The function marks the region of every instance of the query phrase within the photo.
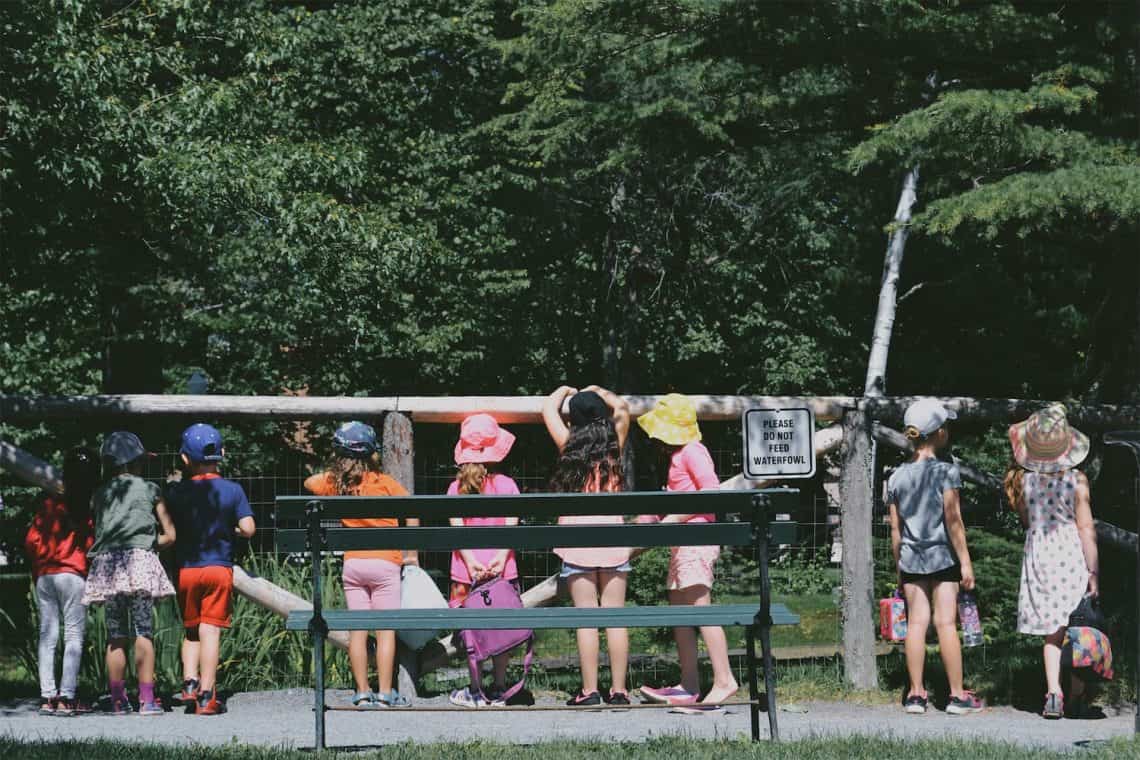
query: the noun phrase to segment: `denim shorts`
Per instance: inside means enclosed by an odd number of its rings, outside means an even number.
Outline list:
[[[632,569],[630,561],[627,561],[616,567],[583,567],[564,562],[560,574],[560,578],[565,579],[575,575],[590,573],[594,573],[600,571],[623,572],[629,573]]]

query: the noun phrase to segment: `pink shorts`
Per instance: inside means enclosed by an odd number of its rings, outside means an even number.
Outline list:
[[[350,610],[400,609],[401,605],[401,566],[388,560],[378,559],[349,559],[344,562],[343,581],[347,605]]]
[[[697,546],[695,547],[676,547],[672,549],[667,579],[667,590],[678,590],[694,586],[704,586],[711,589],[714,581],[714,566],[720,552],[720,546]]]

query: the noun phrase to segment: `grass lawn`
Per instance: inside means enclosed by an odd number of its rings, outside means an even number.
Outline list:
[[[750,758],[809,760],[828,758],[922,758],[926,760],[959,760],[965,756],[975,760],[1003,760],[1017,758],[1036,760],[1067,758],[1073,754],[973,741],[952,740],[907,742],[862,738],[799,741],[776,744],[720,740],[705,741],[668,738],[639,743],[584,743],[563,741],[524,746],[487,743],[414,745],[402,744],[352,753],[353,757],[393,760],[450,760],[458,756],[470,760],[500,760],[505,757],[527,760],[577,760],[581,758],[684,758],[688,760],[731,760]],[[23,744],[0,737],[0,755],[27,760],[70,760],[75,757],[120,758],[131,760],[164,760],[175,753],[169,746],[147,745],[104,741],[88,742],[40,742]],[[223,747],[194,747],[191,755],[198,760],[300,760],[304,758],[345,756],[333,751],[325,753],[232,745]],[[1098,747],[1097,758],[1140,758],[1140,742],[1117,741]]]

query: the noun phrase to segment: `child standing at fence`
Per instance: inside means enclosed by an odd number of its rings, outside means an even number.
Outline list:
[[[153,643],[153,606],[156,599],[173,596],[175,592],[156,553],[174,543],[175,530],[158,486],[140,477],[147,451],[134,433],[119,431],[107,436],[100,450],[107,470],[113,473],[112,477],[95,491],[92,501],[96,537],[89,553],[91,564],[84,596],[84,604],[104,604],[108,640],[106,658],[112,714],[123,715],[131,711],[125,688],[128,641],[133,634],[135,667],[139,683],[139,714],[148,716],[164,713],[154,694],[155,655]]]
[[[551,480],[551,491],[568,493],[621,491],[623,484],[622,451],[629,427],[629,408],[623,398],[597,386],[590,386],[580,391],[564,385],[553,392],[544,403],[543,418],[548,431],[560,451]],[[554,549],[564,562],[561,573],[576,607],[623,607],[625,602],[631,552],[628,547]],[[599,654],[599,636],[596,628],[581,628],[576,631],[582,681],[581,690],[567,702],[572,706],[598,706],[602,701],[598,686]],[[613,707],[630,705],[626,681],[629,643],[626,628],[606,628],[606,637],[610,660],[612,684],[604,700]],[[601,516],[562,516],[558,524],[619,524],[625,521],[620,515]],[[569,397],[569,426],[561,418],[561,405]]]
[[[305,480],[305,488],[315,495],[382,496],[407,496],[407,490],[380,468],[380,452],[374,428],[354,420],[339,427],[333,435],[334,457],[325,471],[314,474]],[[401,605],[401,571],[403,563],[418,564],[416,551],[385,550],[345,551],[342,577],[348,609],[365,610],[399,609]],[[411,702],[396,690],[393,685],[396,655],[396,636],[394,631],[379,630],[375,632],[379,693],[370,690],[366,631],[350,631],[349,659],[356,689],[351,703],[358,708],[408,707]],[[397,527],[400,521],[393,518],[342,519],[344,527]],[[419,525],[419,519],[409,518],[405,522],[410,526]]]
[[[719,490],[720,485],[710,453],[702,442],[695,407],[689,398],[681,394],[669,394],[660,400],[652,411],[638,418],[638,424],[668,458],[667,491]],[[656,688],[641,686],[641,692],[650,701],[675,705],[679,711],[705,712],[721,709],[716,706],[735,695],[739,687],[731,670],[725,633],[721,626],[701,626],[700,631],[708,650],[714,678],[712,687],[698,706],[699,688],[696,631],[690,627],[674,627],[681,672],[681,683],[673,687]],[[710,605],[714,576],[714,567],[720,552],[720,546],[672,547],[667,578],[667,587],[670,605]],[[667,523],[705,523],[715,521],[715,514],[673,514],[660,519]]]
[[[945,712],[956,716],[979,712],[985,705],[971,692],[964,689],[962,659],[957,624],[957,600],[959,589],[973,590],[975,580],[960,509],[959,492],[962,483],[957,465],[939,459],[936,453],[950,442],[946,423],[957,415],[931,398],[912,403],[904,415],[905,434],[915,448],[913,458],[899,467],[889,479],[887,499],[890,512],[892,547],[901,586],[907,602],[907,637],[904,645],[910,686],[903,705],[907,713],[924,714],[929,700],[922,680],[926,654],[926,634],[932,615],[950,688],[950,699]]]
[[[503,461],[513,446],[516,436],[499,426],[496,420],[488,414],[473,414],[463,420],[453,458],[459,469],[456,479],[449,485],[447,495],[470,495],[481,494],[504,495],[519,494],[519,489],[514,480],[501,471]],[[450,566],[451,591],[450,598],[452,606],[458,606],[466,599],[473,585],[499,576],[517,582],[518,570],[514,551],[509,549],[466,549],[453,551]],[[503,704],[501,696],[506,690],[506,674],[511,654],[507,652],[493,657],[493,687],[487,694],[489,702],[484,701],[476,684],[451,692],[450,703],[465,707],[478,707],[488,704],[499,706]],[[505,526],[518,524],[518,517],[454,517],[449,519],[452,526]]]
[[[1090,446],[1088,437],[1068,424],[1065,407],[1056,403],[1008,429],[1015,465],[1007,473],[1004,486],[1011,505],[1018,513],[1026,530],[1018,605],[1018,632],[1044,637],[1043,658],[1047,687],[1043,716],[1050,719],[1061,719],[1065,711],[1061,680],[1061,654],[1071,615],[1086,594],[1098,595],[1099,558],[1087,476],[1075,469],[1088,455]],[[1080,703],[1081,687],[1072,692],[1075,707]]]
[[[87,448],[75,447],[65,455],[63,470],[64,496],[46,495],[26,535],[25,548],[32,568],[39,618],[38,666],[42,702],[40,715],[72,716],[80,709],[76,696],[77,681],[82,654],[87,610],[83,601],[88,564],[87,551],[93,543],[93,526],[90,505],[91,495],[99,480],[99,467],[96,453]],[[64,637],[63,668],[58,688],[55,678],[55,656],[62,622]]]
[[[183,432],[180,453],[187,477],[168,488],[166,498],[179,538],[176,548],[178,564],[178,598],[185,634],[181,651],[184,684],[178,698],[192,707],[197,715],[215,715],[225,712],[225,704],[219,700],[216,680],[222,630],[230,627],[233,607],[233,543],[236,537],[251,538],[256,530],[251,507],[241,486],[220,476],[218,469],[224,454],[222,436],[218,430],[207,424],[194,424]]]

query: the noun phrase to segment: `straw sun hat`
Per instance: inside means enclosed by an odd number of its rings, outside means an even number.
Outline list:
[[[1025,421],[1013,425],[1008,429],[1014,459],[1025,469],[1045,473],[1057,472],[1075,467],[1087,457],[1090,449],[1089,437],[1069,425],[1064,405],[1058,403],[1049,406],[1033,414]]]
[[[681,446],[701,439],[695,406],[689,398],[683,394],[671,393],[658,400],[653,409],[639,417],[637,421],[640,426],[649,436],[670,445]]]

